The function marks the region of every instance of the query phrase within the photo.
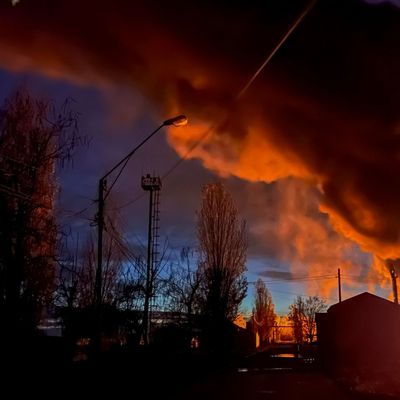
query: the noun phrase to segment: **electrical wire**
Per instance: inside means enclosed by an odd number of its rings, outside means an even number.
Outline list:
[[[376,279],[359,277],[360,276],[342,275],[341,274],[341,278],[342,278],[345,280],[355,281],[359,283],[368,284],[366,283],[378,284],[382,285],[382,281],[378,282]],[[386,282],[387,285],[391,285],[391,281],[389,277],[387,277]]]
[[[311,281],[318,280],[333,279],[337,279],[337,275],[329,274],[331,275],[325,275],[307,276],[299,277],[281,278],[277,278],[273,280],[263,280],[262,279],[263,283],[267,283],[269,284],[271,283],[288,282],[288,283],[293,282],[298,283],[296,282]],[[254,284],[258,281],[251,281],[247,283]]]
[[[297,293],[293,292],[284,291],[272,289],[269,289],[269,291],[273,293],[277,293],[288,294],[303,297],[310,297],[310,295]],[[317,296],[324,300],[337,302],[337,299],[329,298],[331,297],[327,297]]]
[[[104,201],[106,200],[110,193],[112,189],[121,175],[126,166],[129,161],[131,157],[131,156],[127,158],[124,163],[121,167],[118,173],[114,179],[112,183],[108,189],[107,190],[104,196]]]
[[[115,207],[110,210],[114,211],[119,211],[122,209],[135,203],[146,195],[146,192],[142,192],[141,194],[137,196],[133,199],[119,206]]]

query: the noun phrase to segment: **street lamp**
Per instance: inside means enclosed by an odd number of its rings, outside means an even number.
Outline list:
[[[102,303],[102,272],[103,240],[104,218],[104,209],[105,201],[111,190],[120,176],[132,155],[164,126],[183,126],[187,124],[187,119],[185,115],[178,115],[176,117],[166,120],[141,142],[127,155],[105,174],[100,179],[98,185],[98,215],[97,213],[98,231],[97,266],[95,280],[95,300],[99,310]],[[117,175],[107,191],[106,187],[106,178],[118,168],[121,167]]]

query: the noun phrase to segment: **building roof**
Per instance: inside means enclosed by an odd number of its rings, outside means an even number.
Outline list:
[[[359,306],[375,305],[381,307],[391,308],[391,309],[400,311],[400,307],[393,302],[381,297],[375,295],[368,292],[365,292],[358,295],[354,296],[339,303],[335,304],[328,308],[328,313],[333,312],[337,312],[343,309],[343,310],[356,305]]]

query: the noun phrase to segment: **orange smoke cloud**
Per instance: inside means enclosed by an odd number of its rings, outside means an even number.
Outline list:
[[[281,153],[280,149],[275,146],[260,127],[250,122],[245,136],[239,140],[231,137],[229,133],[218,128],[214,129],[204,122],[195,122],[191,121],[190,125],[184,130],[169,129],[169,142],[173,146],[180,156],[185,156],[190,150],[189,157],[201,159],[205,167],[214,171],[223,176],[235,176],[253,182],[261,181],[271,182],[291,176],[298,176],[307,177],[311,175],[293,153],[292,159],[287,155]]]
[[[345,297],[349,294],[348,290],[355,288],[360,284],[359,280],[363,282],[375,280],[378,285],[387,286],[384,276],[388,273],[378,268],[369,272],[371,262],[370,258],[360,252],[354,242],[344,237],[333,230],[326,215],[318,212],[318,205],[321,200],[321,193],[310,184],[302,180],[291,178],[276,182],[273,196],[269,198],[268,205],[261,213],[258,223],[250,227],[251,233],[260,240],[272,240],[276,258],[285,262],[290,266],[290,276],[297,277],[318,277],[318,279],[304,281],[309,295],[319,295],[326,298],[337,299],[337,269],[340,268],[343,276],[351,276],[359,279],[343,279],[343,296]],[[375,292],[375,285],[370,286]],[[267,277],[272,275],[261,273]],[[301,284],[301,280],[294,283]],[[275,268],[273,264],[269,267]]]
[[[290,177],[298,178],[319,189],[316,201],[305,194],[305,199],[327,214],[332,225],[343,237],[329,233],[315,219],[296,213],[298,231],[288,229],[286,212],[290,204],[283,206],[278,229],[283,238],[293,239],[299,260],[316,273],[322,264],[334,266],[343,258],[336,255],[348,250],[354,240],[364,250],[383,258],[399,258],[400,188],[397,182],[400,171],[400,121],[398,111],[400,100],[400,57],[393,51],[399,47],[400,12],[390,7],[373,7],[354,0],[327,1],[319,4],[307,18],[240,102],[233,101],[236,94],[303,5],[292,2],[249,7],[208,4],[192,5],[182,1],[169,2],[167,6],[120,0],[114,2],[37,0],[12,7],[9,3],[0,5],[0,66],[17,71],[34,71],[88,85],[132,87],[151,97],[162,111],[169,114],[177,110],[189,115],[192,125],[186,129],[170,131],[168,140],[180,155],[186,154],[210,126],[216,126],[188,156],[202,160],[205,166],[224,176],[232,175],[251,181],[271,182]],[[318,245],[320,260],[313,260],[310,249]]]

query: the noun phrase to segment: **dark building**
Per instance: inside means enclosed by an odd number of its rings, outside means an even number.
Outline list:
[[[392,302],[366,292],[331,306],[326,313],[317,314],[317,333],[320,350],[321,363],[331,372],[338,373],[349,371],[359,371],[365,373],[381,371],[383,373],[389,373],[399,368],[400,364],[400,306]]]

